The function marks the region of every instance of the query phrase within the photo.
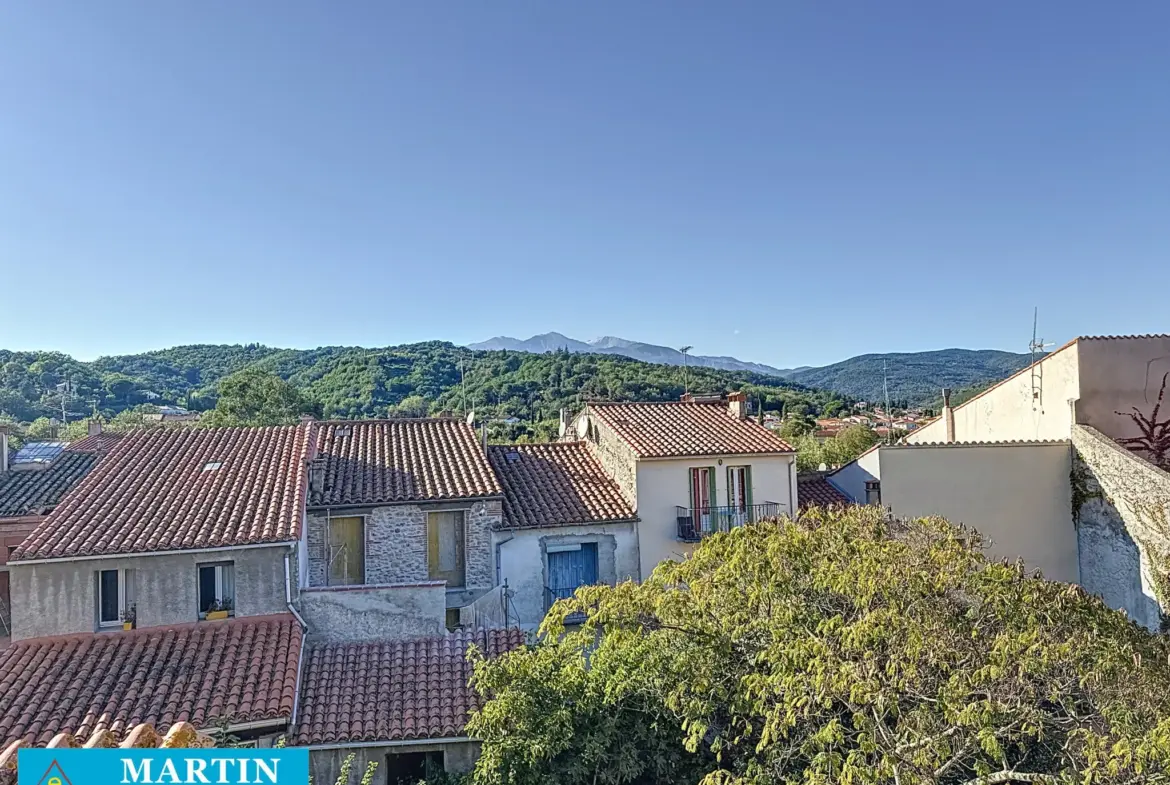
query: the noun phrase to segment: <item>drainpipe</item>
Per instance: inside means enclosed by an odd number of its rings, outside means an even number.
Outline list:
[[[955,425],[954,412],[950,402],[950,396],[951,392],[949,388],[943,388],[943,413],[945,432],[945,443],[950,444],[955,443]]]
[[[294,548],[290,548],[284,559],[285,582],[286,592],[286,603],[289,610],[300,625],[302,632],[302,639],[297,664],[297,675],[294,690],[294,703],[290,720],[290,734],[296,726],[299,714],[299,703],[303,671],[305,666],[304,658],[308,635],[308,627],[302,616],[298,612],[293,605],[291,591],[291,574],[290,561]]]

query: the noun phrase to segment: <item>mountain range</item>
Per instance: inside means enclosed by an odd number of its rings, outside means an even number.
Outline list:
[[[943,386],[956,389],[982,386],[999,380],[1027,366],[1030,355],[996,350],[974,350],[953,348],[926,352],[873,354],[861,355],[822,367],[806,366],[784,369],[725,356],[686,355],[686,365],[733,371],[744,371],[778,377],[807,387],[829,390],[854,399],[882,401],[887,387],[892,400],[914,405],[934,402]],[[509,337],[497,337],[468,346],[472,350],[544,353],[566,350],[572,353],[615,354],[656,364],[683,365],[684,357],[679,349],[610,336],[583,342],[555,332],[550,332],[522,340]]]

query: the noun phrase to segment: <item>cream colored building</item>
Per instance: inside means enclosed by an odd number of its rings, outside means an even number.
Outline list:
[[[792,515],[797,509],[795,450],[772,431],[747,416],[746,395],[733,392],[726,400],[693,398],[677,402],[649,403],[589,404],[566,429],[570,437],[581,438],[617,483],[636,511],[641,578],[647,577],[661,560],[684,558],[705,535],[767,517]]]
[[[1163,547],[1137,513],[1166,490],[1170,476],[1119,445],[1116,440],[1139,435],[1128,413],[1136,409],[1150,415],[1165,374],[1170,373],[1170,335],[1080,337],[959,406],[944,405],[943,415],[907,435],[902,446],[878,446],[828,477],[831,483],[859,503],[880,503],[898,516],[939,515],[975,528],[990,540],[989,553],[1001,558],[1020,558],[1052,579],[1079,583],[1150,627],[1158,624],[1148,549]],[[1125,462],[1132,467],[1124,474],[1115,467]],[[1163,548],[1170,558],[1170,532]],[[1128,478],[1146,478],[1141,485]]]

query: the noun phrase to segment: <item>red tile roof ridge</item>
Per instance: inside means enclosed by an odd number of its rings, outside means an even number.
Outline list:
[[[1137,334],[1115,335],[1096,335],[1080,336],[1075,340],[1115,340],[1138,339],[1149,339],[1153,338],[1162,339],[1170,339],[1170,334],[1163,333],[1161,334]]]
[[[928,442],[900,443],[880,446],[896,449],[945,446],[950,447],[1008,446],[1047,445],[1070,445],[1070,439],[1006,439],[1008,440],[964,441],[944,442],[934,441]]]
[[[218,621],[207,621],[203,620],[136,628],[132,630],[112,630],[101,632],[78,632],[41,636],[12,641],[5,647],[14,649],[23,646],[49,643],[88,640],[97,636],[106,637],[121,636],[126,639],[160,634],[171,631],[181,631],[199,628],[206,629],[245,625],[257,623],[295,621],[300,622],[290,613],[274,613],[257,616],[237,616]]]

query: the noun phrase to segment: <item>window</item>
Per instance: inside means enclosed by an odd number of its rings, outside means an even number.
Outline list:
[[[387,785],[414,785],[419,782],[432,780],[445,771],[443,757],[443,753],[439,751],[428,751],[426,752],[412,752],[387,755],[386,766],[386,779]]]
[[[364,584],[364,518],[359,516],[329,518],[329,556],[328,585],[333,586],[356,585]]]
[[[199,616],[204,618],[207,613],[214,611],[234,611],[234,566],[231,562],[199,565],[198,570]]]
[[[697,533],[710,532],[715,529],[715,522],[712,515],[712,507],[716,505],[715,471],[713,467],[690,468],[690,505],[692,510],[693,524]]]
[[[734,526],[743,524],[753,519],[752,483],[750,466],[733,466],[727,468],[727,492],[730,523]]]
[[[446,580],[449,588],[463,587],[465,583],[464,524],[464,511],[446,511],[428,513],[428,571],[430,578],[438,580]]]
[[[99,571],[96,576],[97,585],[98,627],[116,627],[122,624],[123,616],[135,610],[135,571],[131,569],[111,569]]]
[[[598,583],[598,554],[596,542],[582,544],[549,546],[546,552],[549,584],[547,588],[546,605],[551,606],[556,600],[571,597],[579,587]]]

